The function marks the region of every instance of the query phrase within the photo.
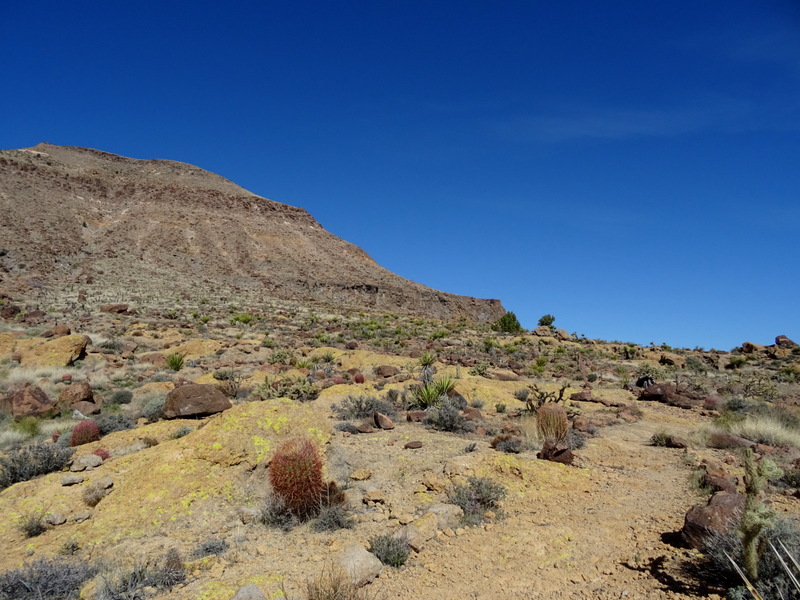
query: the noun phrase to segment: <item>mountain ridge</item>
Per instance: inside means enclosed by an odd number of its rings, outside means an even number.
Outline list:
[[[480,299],[441,292],[401,277],[378,265],[364,250],[328,232],[306,210],[258,196],[223,177],[190,164],[161,159],[133,159],[94,149],[41,143],[30,148],[0,151],[0,282],[6,288],[32,285],[60,291],[89,287],[121,298],[127,295],[161,298],[167,295],[265,295],[282,301],[351,307],[355,309],[397,312],[447,320],[463,318],[480,323],[492,322],[505,312],[499,300]]]

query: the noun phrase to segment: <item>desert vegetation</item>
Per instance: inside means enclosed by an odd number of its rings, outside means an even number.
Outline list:
[[[749,597],[737,567],[764,598],[796,593],[773,547],[788,564],[799,555],[796,496],[800,496],[800,351],[794,344],[746,345],[726,352],[591,340],[557,329],[547,314],[533,333],[522,329],[512,314],[486,326],[388,314],[311,311],[296,305],[182,299],[167,306],[129,305],[123,315],[90,308],[64,312],[55,301],[35,327],[19,314],[0,323],[0,507],[8,517],[0,532],[5,551],[0,568],[0,598],[196,598],[227,600],[251,584],[267,596],[300,598],[413,597],[411,581],[431,592],[446,580],[455,599],[490,575],[520,598],[531,585],[542,593],[594,597]],[[45,344],[83,344],[58,366],[39,365]],[[41,338],[53,322],[69,321],[72,332]],[[698,531],[691,520],[700,513],[719,527]],[[477,567],[453,577],[468,555]],[[523,566],[536,568],[536,580],[518,575]],[[600,553],[593,526],[608,536]]]

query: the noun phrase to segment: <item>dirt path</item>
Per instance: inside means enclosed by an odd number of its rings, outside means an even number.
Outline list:
[[[644,421],[606,428],[580,453],[582,468],[577,478],[573,468],[555,464],[557,480],[543,486],[531,481],[522,482],[506,502],[508,517],[487,530],[471,529],[462,535],[441,539],[424,550],[404,571],[384,573],[374,585],[392,598],[419,598],[443,600],[473,598],[484,600],[551,598],[683,598],[696,597],[671,590],[651,574],[645,566],[664,556],[668,561],[687,553],[662,542],[662,534],[680,530],[686,510],[699,500],[689,483],[689,468],[683,451],[648,446],[651,435],[666,424],[669,432],[686,433],[696,415],[661,405],[647,407]]]

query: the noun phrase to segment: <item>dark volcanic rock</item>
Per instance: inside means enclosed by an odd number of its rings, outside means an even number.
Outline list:
[[[193,416],[203,416],[221,412],[231,407],[230,401],[215,385],[189,383],[175,388],[167,396],[163,413],[166,419]]]

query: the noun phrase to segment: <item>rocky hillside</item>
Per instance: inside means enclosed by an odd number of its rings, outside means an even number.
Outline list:
[[[505,312],[500,302],[447,294],[401,278],[376,264],[363,250],[327,232],[307,211],[257,196],[223,178],[191,165],[163,160],[137,160],[86,148],[56,146],[44,143],[28,149],[0,151],[0,284],[8,291],[42,290],[41,296],[85,293],[108,299],[139,299],[150,304],[163,297],[266,298],[323,306],[349,306],[360,310],[397,312],[447,320],[465,317],[478,323],[492,322]]]

